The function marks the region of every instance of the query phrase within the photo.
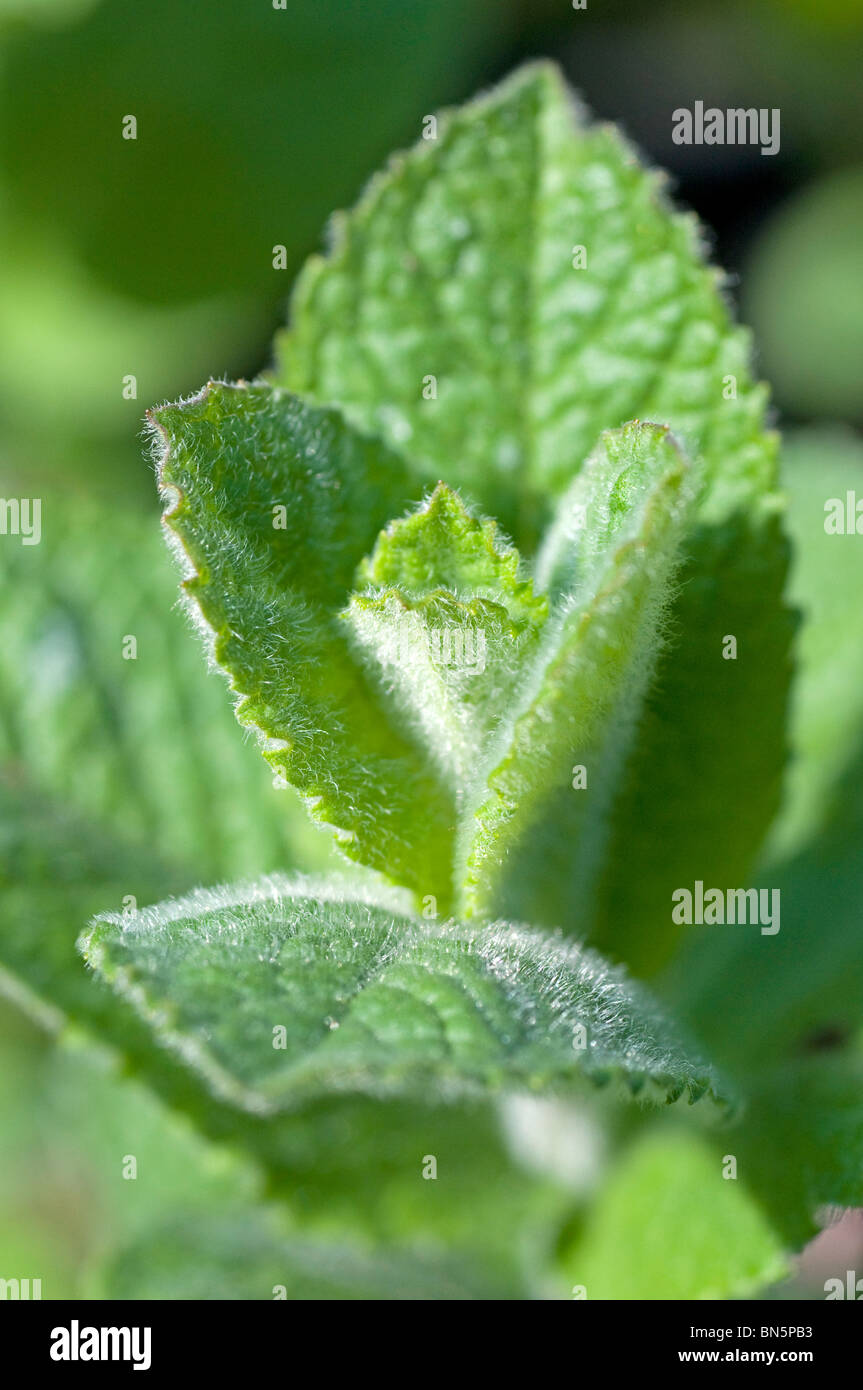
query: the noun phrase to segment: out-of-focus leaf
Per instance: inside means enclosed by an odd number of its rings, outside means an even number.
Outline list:
[[[72,258],[57,232],[7,229],[0,207],[0,420],[5,456],[20,469],[15,492],[46,494],[63,474],[88,478],[88,486],[108,492],[113,500],[124,493],[145,496],[149,479],[139,463],[138,433],[145,404],[193,389],[212,370],[242,372],[268,329],[267,312],[251,297],[221,295],[177,306],[145,304],[108,289]],[[81,472],[72,474],[73,459]]]
[[[702,1138],[682,1131],[646,1135],[624,1154],[573,1241],[561,1254],[562,1271],[569,1285],[584,1288],[588,1300],[654,1300],[747,1298],[788,1272],[781,1245],[742,1182],[723,1178],[723,1161]]]
[[[298,839],[310,864],[326,863],[326,838],[313,834],[289,791],[274,788],[253,747],[239,737],[220,678],[206,674],[182,616],[174,611],[177,587],[155,521],[115,507],[96,506],[55,491],[41,499],[41,541],[31,546],[10,535],[0,549],[0,576],[4,598],[0,613],[0,766],[10,792],[32,802],[34,818],[44,814],[89,828],[94,844],[93,875],[100,857],[115,882],[124,876],[112,868],[112,851],[99,852],[97,838],[173,867],[161,891],[211,878],[259,872],[296,863]],[[45,825],[32,849],[43,865],[51,864],[50,833]],[[152,878],[139,896],[131,874],[126,892],[142,899],[159,892]],[[50,887],[51,871],[47,869],[36,889]],[[20,841],[23,825],[8,831]]]
[[[782,814],[764,850],[769,861],[786,858],[818,830],[835,802],[841,778],[863,741],[863,540],[856,534],[835,535],[828,532],[826,503],[837,500],[847,514],[847,495],[863,502],[863,447],[855,436],[835,429],[793,432],[784,443],[782,477],[788,500],[787,523],[793,547],[793,562],[789,586],[790,599],[802,614],[803,623],[798,642],[791,726],[792,756]]]
[[[314,1243],[300,1236],[286,1234],[259,1214],[251,1220],[199,1219],[178,1216],[164,1227],[155,1229],[113,1257],[100,1283],[105,1297],[115,1299],[201,1300],[326,1300],[445,1301],[516,1298],[525,1296],[518,1283],[507,1285],[498,1272],[477,1267],[467,1252],[447,1254],[431,1249],[373,1249],[341,1243]]]
[[[16,136],[4,142],[0,170],[22,224],[61,225],[70,251],[119,292],[161,302],[237,292],[277,296],[288,288],[283,274],[273,269],[273,244],[285,244],[290,264],[309,246],[330,209],[346,198],[395,140],[419,128],[422,115],[441,95],[457,97],[481,56],[506,43],[508,7],[486,0],[420,0],[406,8],[400,0],[382,0],[372,9],[347,6],[340,0],[292,0],[287,10],[240,0],[220,0],[203,25],[196,9],[166,0],[150,0],[131,26],[125,0],[103,0],[92,13],[54,33],[20,27],[7,40],[2,86],[3,126]],[[137,139],[122,138],[126,113],[137,118]],[[227,364],[214,360],[207,370],[223,371]]]
[[[863,373],[863,249],[859,233],[863,210],[863,169],[854,168],[835,173],[805,188],[777,210],[759,236],[744,278],[746,312],[756,331],[764,365],[781,403],[800,416],[863,419],[860,384]]]
[[[863,1207],[863,1056],[858,1045],[846,1051],[830,1051],[830,1039],[812,1040],[810,1055],[801,1056],[766,1074],[755,1088],[748,1104],[746,1123],[729,1141],[729,1148],[739,1154],[739,1175],[758,1196],[775,1226],[793,1248],[800,1248],[819,1229],[818,1212],[827,1207]]]
[[[863,563],[859,537],[826,534],[824,502],[854,491],[863,497],[863,462],[859,445],[846,438],[812,434],[791,441],[785,475],[795,556],[790,589],[803,614],[792,728],[794,751],[786,804],[759,875],[759,884],[780,893],[781,923],[778,935],[765,936],[747,927],[692,927],[668,978],[664,992],[721,1061],[742,1071],[758,1073],[825,1030],[846,1034],[863,1023],[863,942],[860,930],[860,905],[863,882]]]

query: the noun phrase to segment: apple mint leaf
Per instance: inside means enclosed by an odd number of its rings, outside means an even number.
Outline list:
[[[496,521],[476,518],[456,493],[441,481],[423,506],[411,516],[395,520],[379,537],[373,555],[362,561],[358,574],[357,589],[394,586],[413,598],[440,588],[459,596],[482,597],[504,604],[511,621],[541,625],[547,613],[546,599],[534,593],[533,581],[525,571],[518,551],[501,536]]]
[[[662,638],[680,547],[692,515],[695,489],[691,473],[665,427],[633,424],[605,436],[564,499],[537,564],[538,580],[550,585],[553,607],[538,659],[525,685],[528,696],[512,705],[512,722],[498,748],[500,758],[487,778],[491,793],[482,790],[474,822],[467,827],[465,901],[471,911],[487,915],[507,910],[541,923],[589,929],[591,893],[602,863],[607,823]]]
[[[661,176],[645,170],[613,127],[588,125],[553,64],[532,64],[469,104],[438,117],[437,137],[396,158],[371,184],[355,210],[334,220],[329,254],[311,259],[296,285],[291,326],[280,341],[279,383],[324,403],[336,403],[365,428],[381,434],[418,464],[431,484],[442,477],[498,517],[527,551],[538,537],[532,526],[549,513],[550,500],[564,491],[603,430],[637,417],[669,422],[710,465],[713,510],[726,512],[773,483],[775,442],[763,433],[764,389],[750,381],[747,333],[732,326],[713,271],[703,261],[696,219],[674,214],[663,195]],[[735,378],[736,395],[722,389],[728,375]]]
[[[765,426],[766,390],[752,379],[748,333],[731,322],[719,273],[705,263],[697,221],[672,209],[658,175],[644,168],[614,128],[589,124],[552,64],[524,67],[479,99],[439,117],[435,139],[422,140],[375,178],[355,209],[334,219],[329,253],[311,260],[296,285],[290,327],[281,337],[275,381],[320,402],[338,404],[359,426],[380,433],[432,484],[441,478],[502,523],[530,562],[556,507],[603,431],[638,418],[668,424],[703,472],[704,484],[677,599],[668,615],[668,632],[608,825],[608,858],[596,885],[592,931],[598,944],[647,973],[660,967],[676,943],[668,906],[673,889],[696,878],[741,885],[780,802],[793,624],[783,602],[787,558],[776,480],[777,439]],[[736,660],[722,656],[728,635],[739,644]]]
[[[617,1082],[621,1090],[654,1101],[728,1099],[714,1073],[682,1044],[640,988],[588,950],[502,923],[480,929],[415,921],[370,900],[341,900],[326,889],[268,880],[251,889],[206,891],[125,917],[116,914],[98,919],[80,943],[86,962],[217,1099],[258,1117],[289,1112],[314,1099],[337,1095],[454,1097],[505,1090],[553,1090]]]
[[[461,814],[464,810],[465,791],[493,740],[530,667],[549,608],[544,596],[534,594],[531,580],[522,573],[518,552],[498,539],[494,522],[474,519],[457,495],[441,483],[420,511],[394,523],[380,536],[373,555],[360,565],[359,580],[367,587],[352,596],[345,615],[364,663],[379,684],[390,692],[397,707],[428,748]]]
[[[342,851],[420,892],[449,897],[451,805],[423,750],[395,727],[384,703],[354,657],[340,612],[347,600],[356,564],[374,542],[381,527],[413,497],[413,484],[399,458],[378,441],[359,435],[334,412],[312,409],[289,395],[262,387],[210,384],[198,398],[152,412],[160,454],[159,479],[167,504],[165,523],[179,543],[187,576],[183,587],[205,620],[215,661],[229,674],[239,721],[256,729],[271,767],[302,794],[314,818],[335,828]]]
[[[358,434],[337,415],[306,406],[283,391],[211,385],[200,399],[156,414],[165,445],[159,473],[169,508],[165,518],[194,570],[184,586],[214,633],[214,658],[231,676],[241,721],[257,726],[272,764],[302,791],[317,816],[335,826],[345,851],[448,912],[453,903],[486,920],[505,915],[583,931],[590,923],[590,894],[601,867],[606,823],[662,636],[678,556],[695,504],[694,478],[665,427],[634,423],[605,436],[566,496],[538,561],[537,577],[551,592],[538,593],[516,551],[442,482],[420,508],[380,529],[381,516],[411,493],[411,481],[380,443]],[[572,793],[573,763],[587,768],[587,795]],[[376,542],[367,557],[355,550],[367,535]],[[285,527],[272,525],[282,495]]]
[[[66,1017],[103,1035],[117,1004],[87,976],[74,945],[81,926],[96,913],[187,891],[202,879],[263,873],[282,865],[326,869],[328,844],[310,825],[301,808],[286,803],[287,792],[276,790],[255,748],[244,743],[226,700],[223,681],[206,671],[176,604],[176,578],[153,516],[70,495],[45,506],[39,547],[0,544],[0,874],[4,907],[0,917],[0,992],[10,995],[53,1031]]]
[[[723,1161],[702,1137],[681,1130],[646,1134],[621,1156],[578,1235],[563,1250],[560,1261],[568,1289],[581,1288],[588,1300],[670,1300],[750,1298],[789,1272],[782,1245],[744,1181],[728,1181],[723,1175]],[[733,1151],[737,1135],[726,1141]]]

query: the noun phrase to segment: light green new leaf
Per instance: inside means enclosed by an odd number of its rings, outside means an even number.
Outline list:
[[[373,555],[360,565],[358,579],[366,587],[352,597],[345,616],[368,671],[392,695],[395,706],[427,747],[460,813],[464,813],[468,785],[487,764],[489,753],[529,672],[549,606],[544,596],[534,594],[531,581],[521,574],[519,554],[498,538],[494,522],[474,519],[456,494],[441,483],[420,511],[392,524],[380,537]]]
[[[542,624],[547,612],[547,601],[534,593],[531,579],[523,573],[518,551],[503,539],[494,520],[478,520],[451,489],[440,482],[422,508],[408,517],[394,521],[378,539],[373,555],[361,563],[358,573],[358,589],[394,586],[414,598],[442,587],[460,597],[483,597],[504,605],[512,621]]]
[[[342,419],[267,387],[210,387],[198,400],[156,413],[166,443],[159,476],[169,499],[168,526],[180,537],[194,572],[185,585],[215,635],[214,653],[240,697],[237,715],[262,733],[269,758],[303,792],[317,816],[335,825],[346,852],[449,911],[451,903],[487,920],[504,915],[569,929],[590,925],[590,893],[599,873],[609,810],[659,648],[674,569],[694,504],[694,483],[666,428],[636,423],[606,435],[566,497],[539,560],[538,574],[551,596],[536,594],[516,551],[442,483],[419,510],[389,524],[365,560],[361,551],[412,487],[401,465],[379,443],[356,434]],[[571,767],[580,760],[588,766],[589,793],[572,795]],[[458,836],[455,881],[451,855]]]
[[[448,897],[451,807],[422,750],[399,732],[350,649],[348,631],[338,615],[347,598],[356,565],[386,522],[412,499],[412,485],[401,461],[378,441],[359,436],[336,413],[312,409],[286,394],[266,388],[210,384],[198,398],[152,412],[162,447],[158,478],[168,501],[165,523],[181,543],[187,574],[184,586],[210,629],[214,659],[230,676],[240,721],[258,730],[268,762],[302,794],[315,819],[333,826],[344,853],[419,891]]]
[[[81,948],[90,965],[153,1031],[156,1038],[218,1098],[260,1117],[290,1111],[315,1098],[343,1094],[454,1096],[496,1090],[552,1090],[613,1080],[647,1099],[672,1102],[686,1092],[691,1103],[707,1092],[720,1101],[727,1099],[712,1071],[682,1045],[642,991],[583,948],[554,941],[505,924],[474,930],[450,924],[418,923],[371,901],[341,901],[324,887],[267,880],[250,889],[204,891],[133,915],[100,918],[82,939]]]
[[[648,1134],[623,1156],[583,1227],[562,1254],[561,1261],[567,1285],[583,1287],[587,1300],[672,1300],[752,1297],[788,1272],[782,1248],[743,1182],[725,1179],[722,1160],[703,1139],[680,1129],[667,1133]]]
[[[481,768],[476,821],[465,828],[466,902],[470,910],[486,915],[505,912],[536,922],[587,931],[592,921],[592,895],[602,863],[608,820],[646,690],[660,649],[674,572],[696,496],[692,477],[665,427],[633,424],[605,436],[563,501],[537,565],[539,582],[548,584],[555,601],[539,657],[524,683],[526,692],[512,708],[512,720],[489,779]],[[572,776],[577,766],[586,771],[586,786],[577,787]]]
[[[334,220],[330,251],[307,264],[294,296],[291,327],[282,337],[276,380],[318,401],[333,403],[407,453],[431,483],[442,477],[500,520],[529,559],[553,510],[602,432],[638,418],[668,423],[706,479],[677,600],[668,617],[672,640],[661,654],[608,826],[608,855],[596,891],[592,931],[602,948],[650,973],[668,957],[675,940],[668,907],[672,890],[696,878],[741,885],[780,801],[792,625],[782,602],[787,557],[775,494],[777,439],[765,429],[766,390],[751,379],[748,334],[730,320],[718,273],[705,264],[696,219],[675,214],[662,192],[660,177],[644,169],[615,129],[583,120],[556,68],[539,63],[523,68],[478,100],[438,118],[437,135],[397,158],[371,184],[355,210]],[[740,643],[736,663],[721,655],[728,634]]]

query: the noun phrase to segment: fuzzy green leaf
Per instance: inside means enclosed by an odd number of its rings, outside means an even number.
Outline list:
[[[333,826],[344,853],[419,891],[448,896],[451,806],[422,749],[400,733],[350,649],[348,629],[338,616],[348,597],[354,569],[383,526],[412,497],[412,485],[400,460],[380,443],[356,434],[336,413],[308,408],[289,395],[263,388],[210,384],[198,398],[152,412],[161,449],[159,480],[167,500],[166,525],[180,541],[186,570],[185,591],[195,602],[209,629],[215,661],[230,675],[240,721],[257,729],[269,763],[302,794],[315,819]]]
[[[421,510],[391,525],[380,537],[373,555],[360,566],[359,579],[366,587],[352,597],[345,615],[367,670],[391,695],[395,706],[428,748],[460,814],[465,812],[467,787],[484,765],[535,658],[548,607],[545,596],[534,595],[531,581],[521,574],[518,552],[498,539],[494,523],[473,518],[458,496],[441,483]]]
[[[647,1099],[671,1102],[686,1092],[692,1102],[705,1093],[726,1099],[714,1074],[681,1044],[644,994],[593,954],[504,924],[478,930],[413,921],[373,901],[343,901],[321,885],[295,886],[270,880],[248,890],[204,892],[127,917],[99,918],[80,945],[89,964],[217,1098],[254,1115],[276,1115],[315,1098],[343,1094],[453,1096],[504,1089],[551,1090],[613,1080]]]
[[[412,487],[400,465],[380,444],[356,434],[337,414],[310,408],[283,392],[211,385],[198,400],[156,413],[165,444],[160,477],[169,499],[168,526],[181,540],[194,572],[184,586],[214,633],[214,654],[240,696],[238,715],[262,734],[269,759],[305,794],[317,816],[335,825],[346,852],[449,911],[452,903],[488,920],[505,914],[548,925],[589,926],[590,890],[599,873],[608,813],[659,647],[677,557],[694,507],[695,484],[665,427],[634,423],[606,435],[565,498],[536,568],[550,595],[536,594],[516,551],[497,535],[494,523],[477,519],[443,483],[419,510],[388,525],[365,560],[355,552]],[[571,767],[580,760],[588,766],[589,793],[572,794]],[[274,497],[284,497],[284,529],[274,526]],[[579,914],[570,911],[572,883],[577,885]],[[546,848],[542,863],[534,853],[538,835]],[[553,857],[558,876],[545,872]]]
[[[308,263],[294,295],[291,328],[282,336],[276,380],[318,401],[333,402],[407,454],[430,482],[442,477],[502,521],[529,560],[551,515],[602,431],[638,417],[668,424],[703,471],[704,485],[680,590],[667,622],[671,640],[662,651],[607,825],[607,855],[594,889],[591,930],[598,945],[647,973],[668,958],[676,938],[668,909],[672,889],[698,878],[742,884],[780,801],[792,624],[782,603],[787,561],[776,492],[777,439],[765,429],[766,390],[751,379],[748,333],[731,323],[718,273],[705,264],[696,219],[673,213],[657,175],[644,169],[614,128],[588,124],[552,65],[526,66],[478,100],[438,118],[437,137],[394,159],[351,212],[334,220],[330,252]],[[741,645],[737,662],[723,659],[723,641],[730,633]]]
[[[512,720],[490,776],[481,768],[475,784],[481,789],[475,823],[467,826],[465,900],[472,911],[487,915],[505,911],[540,923],[588,929],[591,922],[591,896],[602,861],[609,814],[661,643],[676,564],[696,495],[686,464],[664,427],[633,424],[605,435],[564,500],[537,563],[538,580],[549,585],[554,606],[537,662],[523,683],[527,693],[512,707]],[[575,767],[585,769],[586,787],[574,786]]]

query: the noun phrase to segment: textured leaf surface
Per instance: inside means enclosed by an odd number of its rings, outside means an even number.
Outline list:
[[[531,581],[522,574],[519,553],[498,539],[494,522],[474,519],[456,494],[441,483],[421,510],[392,524],[379,539],[372,556],[360,565],[359,581],[368,587],[353,595],[345,615],[369,674],[389,693],[407,726],[413,728],[427,747],[460,815],[466,811],[466,789],[484,767],[531,667],[548,610],[546,597],[534,594]]]
[[[646,997],[591,953],[503,925],[477,930],[412,922],[382,905],[305,895],[302,889],[268,880],[254,890],[205,893],[136,914],[99,920],[81,942],[86,960],[154,1031],[158,1038],[219,1097],[253,1114],[279,1113],[312,1098],[337,1093],[448,1095],[491,1089],[550,1089],[617,1080],[649,1099],[674,1101],[686,1091],[691,1102],[706,1092],[721,1100],[721,1089],[711,1070],[682,1046]]]
[[[714,272],[703,265],[694,218],[674,216],[660,195],[658,177],[645,172],[613,128],[585,125],[555,68],[539,64],[523,68],[485,96],[440,118],[437,139],[421,143],[374,180],[355,211],[335,221],[330,255],[310,261],[297,286],[291,329],[281,341],[280,382],[327,403],[337,403],[421,464],[428,479],[463,487],[530,549],[546,495],[562,493],[603,430],[638,417],[666,421],[709,456],[715,472],[716,504],[726,511],[755,484],[770,485],[774,448],[761,432],[764,392],[749,381],[747,336],[730,326]],[[737,399],[723,400],[723,376],[736,375]],[[437,399],[423,398],[424,377],[437,376]],[[574,268],[573,245],[585,247],[586,266]]]
[[[210,385],[197,399],[152,413],[164,444],[159,477],[168,501],[166,524],[181,541],[190,574],[184,584],[211,631],[214,658],[230,675],[240,721],[258,730],[271,765],[303,794],[314,817],[335,827],[344,852],[423,892],[448,894],[450,804],[421,750],[399,733],[352,654],[345,625],[339,619],[357,563],[371,547],[381,527],[411,499],[411,482],[399,459],[378,442],[356,434],[336,413],[309,409],[290,396],[260,387]]]
[[[695,485],[665,427],[634,424],[606,435],[564,500],[540,558],[537,575],[551,593],[536,593],[516,551],[442,483],[420,509],[377,532],[389,509],[403,508],[413,486],[397,458],[329,412],[309,408],[282,391],[212,385],[195,401],[156,412],[167,447],[161,463],[161,483],[169,498],[168,525],[181,539],[194,571],[184,586],[214,633],[214,653],[239,695],[238,716],[261,732],[269,759],[304,793],[315,815],[335,825],[345,852],[449,910],[452,903],[489,920],[506,913],[549,926],[589,927],[591,889],[599,877],[608,817],[661,641],[673,574],[695,501]],[[588,766],[589,792],[572,794],[572,763]],[[283,525],[272,525],[282,497]]]
[[[431,481],[443,477],[501,520],[529,559],[553,510],[602,432],[635,417],[668,423],[704,472],[705,485],[677,601],[669,615],[669,632],[608,823],[608,856],[595,890],[591,930],[599,947],[648,974],[669,957],[676,939],[668,908],[671,891],[697,877],[742,884],[780,801],[792,625],[782,603],[786,563],[776,487],[776,438],[764,430],[765,391],[750,378],[748,334],[732,325],[720,291],[720,276],[704,264],[696,220],[671,211],[656,175],[644,170],[613,128],[588,125],[576,111],[556,69],[534,64],[439,122],[437,137],[398,157],[374,180],[354,211],[335,220],[330,253],[309,263],[297,286],[290,330],[283,336],[276,380],[321,401],[334,402],[408,454]],[[731,633],[741,645],[737,662],[722,659],[723,639]]]
[[[74,945],[81,928],[96,912],[187,890],[205,875],[260,872],[298,860],[324,868],[329,847],[285,791],[275,791],[254,747],[245,746],[225,701],[223,683],[204,669],[175,604],[176,581],[152,519],[52,492],[43,502],[43,532],[39,546],[0,545],[0,879],[4,906],[0,918],[0,991],[11,995],[53,1029],[64,1014],[101,1032],[117,1020],[117,1003],[87,976]],[[123,659],[129,638],[136,642],[134,659]]]
[[[588,1300],[656,1300],[746,1298],[788,1273],[780,1244],[742,1182],[723,1179],[721,1160],[699,1136],[680,1131],[646,1136],[625,1153],[588,1216],[585,1227],[562,1257],[567,1281],[585,1287]]]
[[[658,653],[678,552],[694,498],[694,487],[683,460],[664,427],[633,424],[605,436],[565,499],[538,564],[540,578],[550,585],[555,602],[539,658],[524,683],[527,696],[515,704],[506,745],[490,776],[481,768],[476,826],[467,826],[467,904],[487,915],[506,910],[535,922],[587,929],[590,923],[590,897],[601,861],[606,823],[642,701]],[[587,788],[573,788],[574,764],[586,769]]]

